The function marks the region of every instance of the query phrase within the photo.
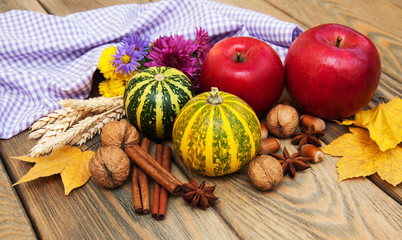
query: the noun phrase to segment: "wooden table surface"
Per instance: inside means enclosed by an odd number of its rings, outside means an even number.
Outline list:
[[[43,178],[16,186],[11,186],[33,166],[28,163],[11,159],[12,156],[26,155],[36,142],[27,138],[27,131],[14,137],[0,142],[0,173],[0,239],[96,239],[238,239],[402,239],[402,184],[394,187],[381,180],[378,175],[339,182],[335,164],[338,158],[326,156],[324,161],[303,172],[299,172],[294,180],[286,176],[278,188],[269,192],[260,192],[251,187],[246,170],[227,176],[216,178],[208,178],[192,173],[175,158],[172,167],[173,174],[184,183],[192,176],[199,181],[205,179],[208,185],[218,185],[215,192],[219,199],[212,207],[204,211],[193,209],[184,203],[181,197],[169,197],[166,220],[154,221],[150,215],[136,215],[133,209],[130,180],[116,190],[106,190],[99,187],[91,180],[82,187],[65,196],[60,175]],[[297,23],[305,30],[320,24],[332,22],[349,26],[369,37],[378,48],[382,63],[381,82],[369,107],[375,107],[374,101],[382,96],[388,99],[402,94],[402,2],[398,0],[321,0],[301,0],[287,1],[265,0],[219,0],[217,1],[261,12],[285,21]],[[111,0],[20,0],[16,1],[0,1],[0,13],[13,9],[23,9],[63,16],[71,13],[123,3],[146,3],[148,0]],[[323,143],[328,144],[337,137],[348,131],[346,127],[328,121]],[[297,149],[286,140],[280,142],[292,151]],[[99,141],[98,135],[86,145]],[[151,146],[151,153],[154,154],[155,142]],[[91,148],[95,150],[101,145],[97,144]]]

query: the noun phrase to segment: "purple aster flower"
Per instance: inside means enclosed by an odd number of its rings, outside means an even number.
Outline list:
[[[153,46],[147,57],[153,61],[143,64],[148,67],[157,66],[164,66],[176,68],[186,74],[190,79],[194,76],[200,71],[201,67],[196,58],[191,56],[196,50],[198,45],[195,44],[190,40],[185,41],[183,36],[173,35],[175,36],[160,37],[155,41]]]
[[[144,37],[146,38],[141,38],[137,35],[131,34],[128,36],[123,38],[122,42],[123,46],[126,46],[128,50],[130,48],[131,48],[139,52],[142,56],[146,56],[151,45],[151,41],[149,36]]]
[[[211,47],[210,40],[210,39],[207,32],[206,33],[205,29],[201,28],[200,29],[196,28],[196,37],[194,43],[195,44],[197,45],[197,48],[195,52],[199,60],[200,64],[204,61],[207,54]]]
[[[133,72],[137,70],[137,66],[140,66],[139,60],[140,62],[143,58],[143,57],[138,50],[137,52],[131,45],[125,45],[121,46],[117,47],[116,55],[110,55],[116,59],[110,62],[114,63],[113,67],[117,67],[114,71],[119,72],[122,74],[124,73],[128,76]]]

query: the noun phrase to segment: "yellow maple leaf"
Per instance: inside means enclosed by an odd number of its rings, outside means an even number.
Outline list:
[[[36,164],[16,183],[13,186],[18,184],[36,179],[40,177],[44,177],[60,173],[65,190],[65,195],[68,195],[73,189],[81,186],[86,183],[91,176],[88,167],[89,161],[95,153],[92,151],[88,151],[82,152],[79,148],[66,145],[48,155],[34,158],[26,156],[13,157],[13,158],[28,162],[32,162]]]
[[[344,120],[339,124],[348,125],[353,124],[357,126],[363,127],[369,130],[370,136],[378,145],[381,151],[385,151],[389,149],[395,148],[402,140],[402,99],[396,97],[392,99],[392,100],[385,104],[383,103],[378,104],[378,106],[372,109],[356,113],[354,120]]]
[[[402,181],[402,148],[399,144],[395,148],[384,151],[381,151],[378,145],[371,139],[368,131],[361,128],[350,128],[350,132],[341,136],[322,149],[324,152],[333,156],[341,156],[336,165],[338,167],[339,181],[349,178],[367,176],[376,173],[384,180],[395,186]]]

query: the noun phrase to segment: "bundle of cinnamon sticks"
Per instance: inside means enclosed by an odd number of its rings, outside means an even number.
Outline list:
[[[175,195],[179,194],[182,190],[182,183],[170,173],[171,157],[171,150],[169,147],[158,144],[156,146],[156,152],[155,159],[148,153],[150,142],[146,137],[142,139],[141,146],[137,145],[130,146],[125,148],[125,151],[130,158],[134,163],[132,178],[133,202],[135,211],[140,214],[148,214],[150,210],[149,184],[147,176],[148,175],[155,180],[152,207],[152,217],[155,219],[160,220],[164,219],[166,213],[168,194],[168,192]]]

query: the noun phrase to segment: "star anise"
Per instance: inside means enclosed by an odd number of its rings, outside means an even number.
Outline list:
[[[219,198],[217,197],[216,197],[212,194],[215,190],[215,186],[211,186],[205,187],[205,181],[203,181],[198,187],[198,183],[192,177],[189,182],[190,183],[187,183],[183,184],[183,192],[184,190],[183,198],[185,202],[189,204],[193,207],[197,207],[203,210],[207,208],[214,202]]]
[[[308,129],[301,127],[300,126],[301,132],[297,132],[291,142],[294,145],[298,145],[298,149],[300,150],[303,145],[306,144],[311,144],[316,146],[319,147],[321,146],[321,141],[320,143],[319,137],[321,137],[325,135],[325,131],[315,131],[313,125],[309,125]]]
[[[290,156],[289,152],[287,151],[286,147],[284,147],[283,152],[283,156],[278,154],[270,154],[279,161],[282,167],[284,177],[287,173],[288,173],[291,178],[294,178],[296,174],[296,171],[302,171],[311,167],[307,164],[310,160],[310,158],[300,156],[300,152],[295,153]]]

